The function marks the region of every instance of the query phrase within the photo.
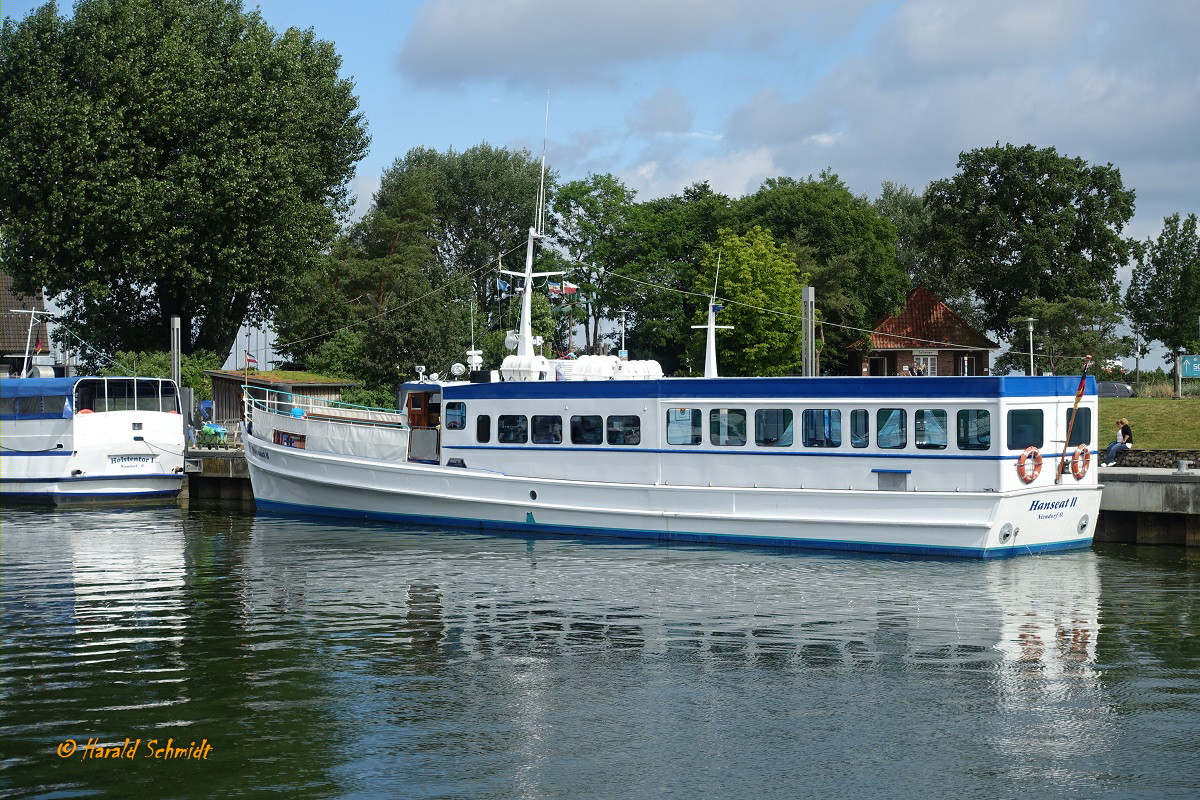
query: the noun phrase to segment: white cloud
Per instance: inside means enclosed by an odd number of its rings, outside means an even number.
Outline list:
[[[629,121],[630,128],[636,133],[648,136],[664,134],[689,134],[694,118],[694,113],[687,97],[678,89],[671,87],[663,87],[652,95],[636,105]]]
[[[619,172],[618,177],[637,192],[640,200],[677,194],[694,183],[707,181],[713,190],[736,197],[752,192],[767,178],[782,174],[777,167],[768,148],[756,149],[697,159],[678,157],[674,159],[643,161]]]
[[[414,13],[413,24],[401,47],[398,63],[402,73],[421,86],[449,86],[492,81],[537,86],[616,81],[625,66],[712,51],[762,50],[774,46],[785,31],[805,30],[811,38],[840,36],[856,19],[867,0],[829,4],[814,0],[612,0],[602,3],[555,0],[431,0]]]

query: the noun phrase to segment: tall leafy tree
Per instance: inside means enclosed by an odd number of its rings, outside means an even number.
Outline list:
[[[497,289],[494,270],[501,256],[506,269],[523,268],[527,232],[535,220],[539,190],[543,180],[541,162],[525,150],[511,150],[482,143],[459,153],[453,149],[443,152],[424,147],[415,147],[385,170],[372,207],[385,215],[392,209],[405,207],[401,197],[417,183],[433,198],[429,233],[438,272],[446,279],[465,276],[474,288],[480,308],[490,313],[496,308]],[[545,177],[546,193],[552,192],[555,176],[549,170]]]
[[[1135,328],[1148,338],[1159,341],[1173,354],[1185,351],[1200,351],[1200,250],[1196,214],[1190,214],[1182,220],[1177,213],[1166,218],[1158,238],[1147,240],[1139,249],[1139,255],[1126,296],[1126,306]]]
[[[719,230],[734,223],[730,197],[713,191],[705,181],[688,187],[682,194],[635,204],[629,219],[631,249],[630,260],[609,285],[624,295],[624,307],[632,311],[627,320],[627,345],[632,358],[658,360],[666,375],[691,371],[694,365],[687,354],[693,335],[690,324],[703,311],[711,285],[698,295],[694,289],[710,244],[717,242]]]
[[[714,244],[707,246],[701,272],[692,290],[700,294],[711,293],[715,284],[718,303],[725,302],[718,323],[732,326],[732,330],[718,331],[716,346],[720,373],[730,375],[785,375],[799,372],[802,358],[801,290],[807,279],[799,270],[793,254],[775,241],[770,232],[756,226],[742,236],[724,229]],[[694,372],[703,372],[706,332],[693,330],[691,357]],[[706,303],[702,314],[696,317],[697,324],[706,324],[708,307]]]
[[[743,228],[758,224],[771,231],[776,240],[788,243],[799,257],[812,258],[811,279],[816,292],[816,306],[823,324],[822,371],[840,371],[853,347],[878,321],[902,304],[910,284],[908,275],[897,265],[897,229],[867,200],[853,195],[837,175],[825,171],[819,177],[800,180],[788,177],[769,179],[757,192],[738,201],[735,208]]]
[[[1092,355],[1097,369],[1107,360],[1129,356],[1133,346],[1131,338],[1117,335],[1117,328],[1124,318],[1118,305],[1093,298],[1068,297],[1060,301],[1049,301],[1038,298],[1023,298],[1017,305],[1013,325],[1025,331],[1024,320],[1035,317],[1033,344],[1034,348],[1034,368],[1038,372],[1048,371],[1053,374],[1074,374],[1078,372],[1084,355]],[[1012,348],[997,359],[993,369],[996,374],[1005,374],[1011,371],[1028,372],[1029,354],[1023,347],[1027,340],[1015,337]]]
[[[272,31],[256,11],[245,12],[239,0],[79,0],[70,19],[61,18],[52,2],[17,24],[5,22],[0,41],[0,259],[20,292],[44,287],[57,300],[67,323],[101,350],[163,350],[169,345],[168,318],[177,314],[183,319],[184,349],[229,352],[240,324],[267,320],[287,288],[317,260],[337,232],[338,216],[348,209],[348,182],[369,141],[351,82],[338,77],[340,60],[331,43],[316,39],[312,30]]]
[[[1119,170],[1112,165],[1091,165],[1082,159],[1060,155],[1055,149],[997,144],[960,154],[956,176],[931,183],[924,196],[930,219],[925,242],[933,268],[943,273],[946,283],[963,291],[987,329],[1011,337],[1020,302],[1029,297],[1060,303],[1071,297],[1092,297],[1111,303],[1119,296],[1116,269],[1130,259],[1132,243],[1121,235],[1134,210],[1134,191],[1123,186]]]
[[[608,277],[614,269],[623,266],[630,260],[631,240],[629,226],[635,193],[610,174],[593,174],[586,179],[569,182],[557,187],[551,207],[557,222],[554,240],[569,260],[568,279],[579,286],[579,291],[585,299],[581,302],[586,346],[589,352],[595,352],[599,345],[601,320],[613,318],[628,286],[610,287]]]

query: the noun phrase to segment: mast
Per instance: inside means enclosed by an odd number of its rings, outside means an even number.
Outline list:
[[[714,378],[718,377],[715,340],[717,329],[732,329],[732,326],[725,325],[721,326],[716,325],[716,314],[723,309],[723,305],[718,304],[716,294],[719,277],[720,262],[721,254],[719,253],[714,283],[713,292],[709,299],[708,308],[707,324],[690,326],[694,329],[707,329],[704,378]]]

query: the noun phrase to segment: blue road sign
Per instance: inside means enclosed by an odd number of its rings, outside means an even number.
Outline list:
[[[1200,355],[1187,355],[1182,357],[1182,377],[1187,378],[1200,378]]]

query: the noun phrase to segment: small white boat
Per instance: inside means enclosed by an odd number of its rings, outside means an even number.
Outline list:
[[[472,381],[419,380],[403,385],[400,410],[361,409],[271,392],[247,393],[246,455],[257,506],[265,510],[472,528],[963,556],[998,557],[1089,546],[1093,536],[1102,492],[1092,462],[1097,447],[1095,383],[1091,377],[663,378],[655,362],[624,362],[602,356],[555,363],[535,354],[528,295],[525,291],[517,350],[496,373],[472,373]],[[533,285],[531,229],[524,286]]]
[[[154,378],[81,376],[62,378],[4,378],[0,384],[0,501],[33,503],[116,502],[173,499],[179,494],[184,478],[184,433],[177,388],[173,380]]]

